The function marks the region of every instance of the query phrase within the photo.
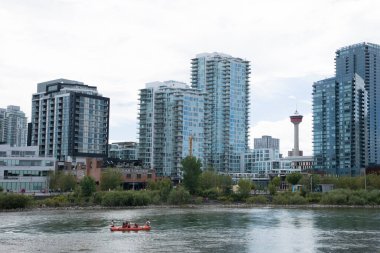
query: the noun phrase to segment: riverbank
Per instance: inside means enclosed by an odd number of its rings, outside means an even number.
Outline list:
[[[86,206],[82,206],[48,207],[47,206],[39,207],[20,208],[14,209],[6,209],[0,210],[0,212],[18,212],[41,211],[61,211],[65,210],[69,211],[84,210],[124,210],[147,209],[219,209],[240,208],[244,209],[257,208],[290,209],[380,209],[380,205],[330,205],[316,204],[294,205],[287,205],[265,204],[256,204],[236,203],[232,204],[218,203],[211,204],[197,204],[175,205],[150,205],[146,206],[112,207],[107,207],[98,205]]]
[[[279,192],[274,195],[252,195],[244,198],[237,194],[233,193],[213,198],[190,195],[189,193],[182,190],[175,190],[174,194],[170,194],[168,198],[161,196],[158,191],[117,191],[97,192],[88,197],[72,194],[65,194],[44,199],[40,199],[20,194],[0,193],[0,209],[5,210],[24,210],[41,208],[46,209],[111,209],[162,208],[205,208],[215,206],[219,208],[242,208],[263,207],[276,208],[274,207],[289,208],[296,208],[300,207],[307,208],[362,208],[380,208],[380,190],[374,190],[370,191],[360,190],[356,191],[343,189],[339,189],[326,193],[307,193]]]

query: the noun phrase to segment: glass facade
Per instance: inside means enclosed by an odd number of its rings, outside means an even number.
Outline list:
[[[336,133],[337,129],[336,122],[336,94],[337,85],[334,77],[323,80],[314,83],[313,88],[313,140],[314,162],[314,169],[328,174],[335,175],[337,174],[336,147]]]
[[[380,111],[380,92],[378,92],[376,88],[380,88],[380,79],[376,77],[380,70],[380,64],[377,64],[377,60],[380,56],[380,46],[372,43],[361,43],[341,48],[336,51],[336,77],[341,78],[347,76],[353,76],[356,74],[360,76],[364,81],[366,90],[368,94],[368,115],[367,120],[368,120],[366,133],[368,136],[368,163],[371,165],[380,165],[380,117],[378,112]]]
[[[31,144],[39,146],[41,156],[54,156],[61,160],[65,160],[68,156],[73,157],[107,157],[108,152],[109,112],[109,98],[105,98],[98,94],[96,87],[89,86],[79,82],[62,79],[61,79],[38,84],[39,93],[33,95],[32,102],[32,119]]]
[[[216,53],[211,54],[201,54],[192,60],[192,87],[200,90],[206,93],[205,104],[205,145],[204,149],[205,159],[205,163],[220,172],[240,172],[241,168],[241,155],[245,153],[248,149],[248,123],[249,101],[249,83],[250,65],[248,61],[222,54]]]
[[[135,142],[121,142],[117,143],[113,143],[109,145],[109,158],[117,158],[123,160],[137,160],[138,158],[138,144]]]
[[[314,170],[324,173],[334,175],[342,175],[353,176],[360,175],[361,171],[368,163],[367,146],[368,142],[367,135],[367,93],[363,79],[358,75],[346,74],[316,82],[313,86],[313,139],[314,161]]]
[[[10,192],[25,192],[44,193],[48,192],[48,178],[49,172],[55,171],[55,159],[51,157],[38,157],[38,146],[22,147],[12,147],[9,145],[0,145],[0,185],[4,190]]]
[[[150,166],[156,170],[157,176],[168,176],[174,179],[179,179],[181,172],[181,160],[190,154],[204,161],[204,94],[198,90],[191,89],[186,85],[182,83],[171,81],[161,83],[157,82],[154,87],[149,87],[140,91],[139,138],[139,157],[143,159],[145,165]]]
[[[27,142],[27,119],[24,112],[21,111],[19,106],[10,105],[5,109],[0,108],[0,143],[4,143],[17,147],[26,146]]]

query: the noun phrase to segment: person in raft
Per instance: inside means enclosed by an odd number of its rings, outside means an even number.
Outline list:
[[[114,220],[112,220],[111,223],[111,227],[114,227]]]
[[[125,222],[124,221],[122,227],[128,227],[129,229],[130,225],[130,223],[127,219]]]
[[[150,222],[148,218],[145,223],[146,226],[150,227]]]
[[[139,227],[137,223],[135,223],[134,226],[136,228],[138,228]]]

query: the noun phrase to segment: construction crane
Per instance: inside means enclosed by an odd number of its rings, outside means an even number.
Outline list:
[[[192,144],[193,138],[191,134],[189,137],[189,156],[192,156]]]

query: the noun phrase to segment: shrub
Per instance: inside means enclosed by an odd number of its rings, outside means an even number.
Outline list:
[[[306,194],[306,200],[310,203],[320,203],[320,202],[322,198],[322,193],[316,192],[311,192]]]
[[[238,194],[240,195],[241,199],[245,199],[245,198],[249,197],[252,187],[252,181],[248,179],[240,179],[238,182]]]
[[[32,197],[25,195],[16,194],[0,193],[0,209],[10,209],[25,208],[29,206],[32,202]]]
[[[42,201],[42,203],[49,207],[59,207],[66,206],[70,203],[69,202],[67,197],[63,195],[58,195],[60,196],[56,196],[49,198],[48,198]]]
[[[231,196],[225,195],[226,196],[221,196],[216,199],[218,200],[225,203],[231,203],[233,199],[232,198]]]
[[[172,182],[170,179],[166,178],[156,182],[152,181],[149,181],[148,184],[147,188],[152,191],[158,191],[159,193],[160,201],[165,202],[166,202],[171,191],[173,187]]]
[[[351,195],[353,196],[349,196],[348,203],[350,205],[363,205],[367,204],[367,200],[366,199],[356,195]]]
[[[289,197],[289,204],[294,205],[299,205],[306,204],[307,202],[307,200],[303,197],[300,195],[296,194]]]
[[[135,206],[145,206],[150,204],[151,202],[150,194],[146,191],[136,191],[132,193],[133,198],[133,202],[132,205]]]
[[[122,192],[118,191],[114,191],[112,192],[103,192],[103,196],[101,201],[101,205],[106,206],[112,207],[121,206],[142,206],[149,205],[151,202],[151,196],[150,192],[146,191],[130,191]]]
[[[246,201],[247,204],[266,204],[268,203],[268,199],[264,196],[260,195],[259,196],[255,196],[247,198]]]
[[[205,190],[200,194],[204,197],[206,197],[213,200],[217,199],[219,196],[219,192],[217,188],[213,188]]]
[[[380,190],[373,190],[367,193],[367,203],[370,204],[374,205],[376,204],[380,204]]]
[[[197,197],[193,200],[194,202],[194,204],[198,204],[198,205],[203,203],[203,197]]]
[[[348,195],[352,194],[350,193],[352,192],[348,190],[344,190],[340,189],[342,190],[334,190],[330,192],[326,193],[322,196],[321,202],[322,204],[339,205],[346,205],[348,202]]]
[[[96,184],[93,178],[88,176],[86,176],[81,180],[80,184],[81,188],[81,192],[82,196],[88,197],[92,195],[96,190]]]
[[[172,190],[169,195],[168,199],[168,203],[172,204],[177,205],[185,204],[190,202],[190,197],[191,199],[190,193],[182,187],[177,187],[177,188]]]
[[[100,205],[102,202],[103,198],[106,193],[107,192],[95,192],[94,194],[93,203],[96,204]]]
[[[277,187],[274,185],[276,184],[270,183],[268,187],[268,188],[270,195],[274,196],[275,194],[276,196],[277,191]]]
[[[274,204],[285,205],[289,204],[288,198],[285,196],[283,195],[285,194],[280,194],[275,196],[274,196],[272,200],[272,201]]]
[[[298,205],[307,204],[307,200],[298,193],[284,193],[274,196],[272,201],[274,204],[287,205]]]

